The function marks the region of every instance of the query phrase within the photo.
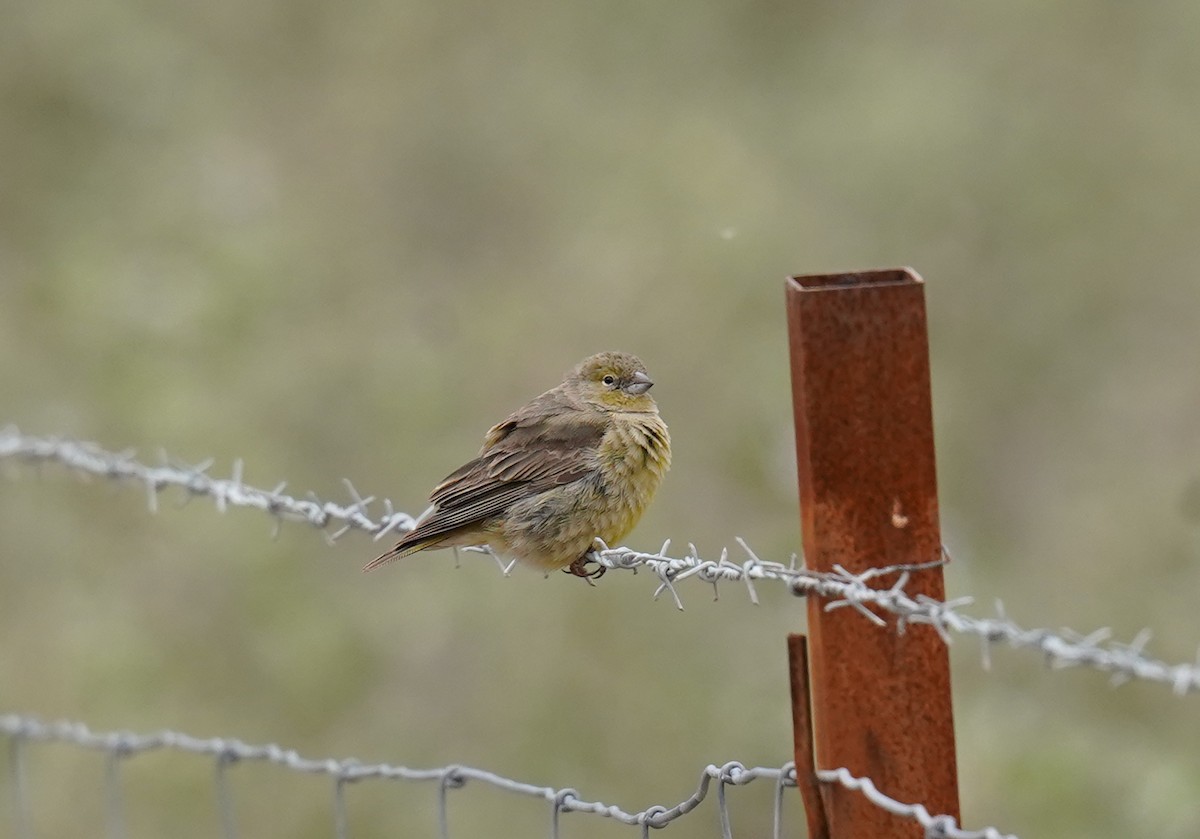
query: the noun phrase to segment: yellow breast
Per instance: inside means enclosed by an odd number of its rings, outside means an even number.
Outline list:
[[[608,501],[607,509],[599,528],[599,535],[609,544],[615,544],[634,527],[661,483],[671,461],[670,441],[667,426],[656,413],[616,414],[611,426],[600,443],[598,454]]]

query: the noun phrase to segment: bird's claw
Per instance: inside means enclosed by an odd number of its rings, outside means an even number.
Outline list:
[[[563,569],[564,572],[584,579],[590,585],[595,585],[594,581],[602,577],[607,572],[607,567],[598,563],[590,552],[578,558],[567,567]],[[595,563],[598,567],[594,569],[589,569],[588,564]]]

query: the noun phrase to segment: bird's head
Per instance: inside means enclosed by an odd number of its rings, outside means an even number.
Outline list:
[[[635,356],[619,352],[603,352],[585,359],[572,371],[567,380],[568,387],[586,402],[607,411],[636,412],[652,412],[657,410],[654,399],[647,393],[654,383],[647,373],[642,362]]]

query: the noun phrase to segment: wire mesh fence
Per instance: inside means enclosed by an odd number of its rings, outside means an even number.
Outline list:
[[[510,794],[541,799],[548,805],[549,836],[560,836],[560,814],[584,813],[640,828],[644,836],[652,828],[661,828],[690,814],[709,798],[715,785],[716,808],[724,837],[732,836],[726,786],[741,787],[760,780],[774,785],[774,837],[782,836],[784,789],[795,786],[795,768],[790,762],[780,767],[746,767],[737,761],[703,767],[695,792],[678,803],[635,810],[588,799],[574,789],[538,785],[470,766],[452,765],[421,769],[398,765],[365,763],[354,759],[308,758],[277,744],[251,745],[235,739],[198,737],[171,730],[152,733],[94,732],[83,723],[62,721],[47,723],[25,715],[4,715],[0,717],[0,732],[8,738],[10,782],[18,837],[31,836],[27,788],[30,784],[24,755],[32,742],[53,742],[101,752],[106,756],[105,795],[109,836],[125,836],[120,774],[123,762],[148,752],[169,751],[209,759],[213,762],[214,796],[224,837],[237,837],[237,822],[229,792],[231,767],[241,762],[262,761],[292,772],[322,775],[331,779],[331,833],[340,839],[348,836],[345,785],[370,780],[417,782],[431,784],[441,838],[449,838],[450,793],[471,783],[485,784]]]
[[[345,785],[370,780],[419,782],[432,785],[440,838],[449,839],[450,792],[472,783],[489,785],[507,793],[540,799],[548,806],[548,835],[553,839],[561,837],[560,816],[567,813],[589,814],[639,828],[643,837],[696,811],[712,794],[723,839],[733,839],[727,787],[740,787],[762,781],[773,785],[772,838],[784,836],[785,789],[796,787],[795,767],[791,761],[779,767],[747,767],[736,761],[702,768],[695,792],[674,805],[654,805],[638,811],[587,799],[574,789],[538,785],[469,766],[453,765],[421,769],[397,765],[364,763],[354,759],[308,758],[277,744],[251,745],[235,739],[198,737],[171,730],[145,734],[126,732],[95,732],[82,723],[62,721],[46,723],[30,716],[0,714],[0,731],[9,739],[9,773],[15,824],[14,835],[20,839],[32,836],[27,789],[30,784],[24,758],[32,743],[55,742],[105,754],[105,787],[106,825],[109,837],[127,836],[120,778],[122,763],[141,754],[156,751],[172,751],[213,761],[214,798],[223,838],[238,837],[237,820],[229,790],[231,767],[242,762],[261,761],[292,772],[322,775],[330,779],[331,834],[339,839],[349,837]],[[930,814],[922,805],[900,803],[880,792],[869,779],[857,778],[844,769],[818,772],[819,780],[862,792],[873,804],[922,825],[928,837],[951,839],[1016,839],[992,827],[975,830],[962,830],[951,816]]]

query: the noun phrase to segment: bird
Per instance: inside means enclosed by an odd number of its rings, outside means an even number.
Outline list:
[[[430,494],[431,505],[391,549],[365,565],[364,572],[419,551],[460,546],[484,546],[547,572],[558,568],[591,582],[604,574],[605,566],[589,570],[597,537],[608,545],[616,544],[635,527],[671,465],[671,448],[668,430],[649,391],[654,384],[641,360],[629,353],[609,351],[586,357],[554,388],[543,393],[488,430],[479,455],[448,475]]]

